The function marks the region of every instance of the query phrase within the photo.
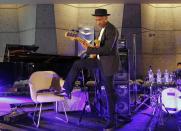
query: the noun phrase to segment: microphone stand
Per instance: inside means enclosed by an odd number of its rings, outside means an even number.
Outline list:
[[[136,34],[134,34],[132,35],[133,39],[133,70],[134,80],[133,87],[135,102],[134,100],[134,105],[137,106],[137,91],[136,78]]]

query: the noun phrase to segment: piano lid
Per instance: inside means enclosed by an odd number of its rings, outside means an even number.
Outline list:
[[[39,47],[34,45],[25,45],[11,44],[6,44],[5,53],[4,52],[4,57],[3,61],[5,62],[9,62],[10,61],[10,57],[19,55],[24,54],[22,55],[26,54],[29,54],[35,52],[36,52]]]
[[[46,54],[36,53],[36,51],[38,48],[37,46],[31,45],[8,45],[10,44],[6,45],[6,47],[3,62],[15,62],[32,63],[69,63],[69,61],[73,61],[79,59],[79,57],[77,56],[62,56],[54,54]]]

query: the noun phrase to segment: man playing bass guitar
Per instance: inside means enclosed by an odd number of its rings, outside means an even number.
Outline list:
[[[71,99],[71,93],[73,89],[73,85],[78,75],[82,69],[86,69],[90,70],[94,69],[99,68],[101,75],[103,78],[103,82],[105,85],[105,89],[107,94],[108,112],[109,117],[106,124],[105,129],[109,129],[114,127],[115,123],[114,120],[115,102],[115,98],[113,86],[113,74],[117,72],[119,63],[119,60],[116,49],[116,43],[118,36],[118,32],[114,25],[112,25],[108,20],[108,16],[111,14],[108,14],[106,9],[95,9],[95,14],[91,15],[95,17],[96,24],[101,28],[101,30],[98,39],[99,41],[100,39],[100,46],[90,46],[87,42],[86,40],[79,41],[83,47],[84,48],[85,48],[88,55],[92,54],[96,54],[98,58],[94,59],[90,59],[90,58],[86,59],[82,59],[75,61],[65,80],[63,87],[65,90],[66,96]]]

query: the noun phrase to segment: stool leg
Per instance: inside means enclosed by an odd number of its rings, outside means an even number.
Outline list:
[[[85,96],[86,94],[85,99],[85,103],[83,109],[83,110],[79,119],[79,125],[82,120],[84,113],[85,115],[86,108],[89,104],[88,91],[85,91]]]
[[[84,106],[83,110],[79,119],[79,125],[82,120],[83,116],[85,113],[86,106],[89,105],[88,101],[86,101]]]

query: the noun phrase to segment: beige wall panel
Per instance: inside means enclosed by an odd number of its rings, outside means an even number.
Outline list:
[[[112,14],[109,16],[109,18],[110,22],[116,26],[117,27],[122,27],[122,23],[123,15],[124,4],[109,4],[111,5],[106,5],[102,7],[108,10],[108,13]]]
[[[153,51],[153,49],[154,41],[155,37],[150,35],[155,34],[155,32],[153,31],[149,32],[146,32],[142,34],[142,51],[143,55],[145,53],[152,53]]]
[[[158,30],[173,30],[174,25],[173,21],[174,23],[174,19],[173,12],[172,8],[155,8],[156,12],[155,21],[155,29]]]
[[[0,31],[3,32],[17,32],[18,30],[18,23],[17,10],[15,9],[0,9]]]
[[[176,66],[176,64],[179,62],[181,62],[181,54],[177,54],[176,57],[175,68]]]
[[[154,55],[153,58],[153,68],[155,72],[157,69],[161,69],[162,73],[165,69],[168,69],[170,71],[174,71],[175,69],[176,58],[175,55]]]
[[[27,45],[31,45],[35,44],[35,29],[33,29],[29,30],[23,31],[19,33],[20,39],[20,44]]]
[[[19,30],[22,31],[26,30],[29,29],[27,30],[34,28],[35,30],[36,20],[36,5],[25,5],[27,6],[23,6],[19,8],[18,9],[18,14],[19,26]]]
[[[57,34],[57,50],[58,52],[57,53],[61,55],[72,56],[75,54],[75,45],[74,41],[72,41],[64,37],[65,31],[63,30],[57,30],[59,29],[56,30]]]
[[[160,69],[162,73],[163,71],[164,73],[165,69],[167,69],[170,71],[168,72],[173,71],[174,71],[176,67],[176,62],[175,55],[155,55],[149,54],[151,55],[144,55],[142,56],[143,66],[143,72],[144,76],[147,75],[148,69],[149,71],[149,66],[152,66],[153,71],[155,74],[157,70]]]
[[[153,57],[150,53],[149,55],[142,55],[142,64],[143,64],[142,68],[142,72],[143,76],[146,75],[149,68],[149,66],[153,66],[153,61],[152,63],[153,59],[152,61]],[[141,66],[141,65],[140,64],[140,66]]]
[[[67,29],[73,29],[77,28],[77,17],[78,9],[74,7],[68,5],[60,4],[55,4],[54,6],[55,14],[55,18],[56,28]]]
[[[155,26],[155,8],[152,6],[148,4],[142,4],[141,7],[141,16],[142,20],[141,18],[142,28],[144,28],[154,30]]]
[[[36,5],[26,5],[24,6],[20,6],[18,9],[18,20],[20,38],[20,43],[18,44],[26,45],[30,45],[35,44],[35,34],[36,28],[35,30],[36,22]]]
[[[7,44],[18,44],[19,42],[19,37],[18,30],[19,32],[18,25],[18,16],[17,12],[16,5],[2,5],[1,3],[0,8],[0,62],[2,62],[3,61],[4,53],[6,45]]]
[[[175,33],[172,31],[156,31],[155,36],[153,48],[153,53],[160,54],[171,54],[169,53],[175,54]]]
[[[79,27],[84,26],[95,26],[96,24],[95,25],[95,20],[94,16],[91,15],[95,13],[94,12],[95,8],[78,8],[78,18],[77,16],[78,21],[78,25]]]
[[[181,6],[177,6],[179,7],[173,8],[174,20],[174,29],[176,30],[180,30],[181,32]]]
[[[175,43],[176,53],[177,53],[181,54],[181,31],[175,31]]]
[[[67,30],[77,29],[77,23],[78,19],[77,18],[78,12],[78,8],[69,5],[59,4],[55,4],[54,8],[55,14],[55,24],[56,28],[57,46],[57,53],[61,55],[74,56],[75,54],[75,46],[74,42],[71,41],[66,38],[65,37],[64,35]]]

